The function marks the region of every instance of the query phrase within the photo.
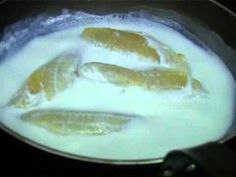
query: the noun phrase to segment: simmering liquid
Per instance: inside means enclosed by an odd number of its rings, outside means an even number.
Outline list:
[[[161,24],[145,20],[137,22],[130,17],[129,19],[119,19],[110,17],[110,21],[106,17],[80,24],[76,27],[58,31],[44,36],[36,37],[15,54],[8,57],[0,64],[0,81],[1,85],[0,98],[0,120],[3,124],[19,134],[45,146],[78,155],[109,159],[124,159],[129,160],[162,157],[170,150],[193,146],[220,139],[230,126],[233,116],[233,107],[234,81],[229,71],[217,55],[206,49],[200,48],[175,30]],[[140,34],[151,36],[167,46],[177,53],[185,55],[192,77],[201,82],[205,92],[196,92],[187,86],[180,90],[162,89],[147,89],[136,85],[130,86],[104,82],[104,78],[100,74],[92,73],[88,78],[78,75],[73,83],[50,100],[44,100],[34,107],[20,108],[14,108],[8,104],[11,99],[25,83],[28,78],[34,71],[65,51],[76,50],[79,55],[79,66],[91,62],[96,62],[114,65],[130,69],[141,70],[158,67],[168,67],[164,60],[165,55],[153,41],[148,40],[151,46],[158,51],[159,61],[145,60],[145,56],[141,56],[136,53],[110,49],[84,39],[81,32],[90,27],[110,28],[119,30],[136,32]],[[128,124],[119,131],[112,132],[102,135],[87,135],[79,134],[63,135],[51,132],[44,128],[22,120],[21,115],[30,111],[40,109],[56,109],[101,112],[109,112],[128,115],[139,115],[130,120]]]

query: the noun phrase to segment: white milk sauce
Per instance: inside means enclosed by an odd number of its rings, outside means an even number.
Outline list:
[[[234,88],[234,81],[229,71],[217,56],[210,51],[200,48],[179,33],[161,24],[145,21],[143,23],[137,24],[130,19],[129,23],[116,20],[107,22],[105,19],[93,23],[85,24],[43,36],[34,38],[23,48],[14,55],[7,58],[0,66],[0,81],[1,85],[0,94],[0,104],[1,108],[0,113],[1,122],[14,131],[42,145],[66,152],[79,155],[99,158],[114,159],[147,159],[151,158],[162,157],[170,150],[188,147],[211,141],[220,139],[228,129],[232,121],[234,104],[233,100]],[[200,81],[208,93],[203,95],[191,94],[193,95],[186,94],[182,91],[149,91],[136,87],[121,87],[110,84],[96,82],[82,78],[78,78],[74,84],[64,91],[58,94],[52,101],[43,103],[38,107],[32,109],[47,108],[56,108],[91,111],[101,111],[143,115],[143,119],[132,120],[126,128],[119,132],[113,132],[107,135],[97,136],[75,135],[64,136],[54,134],[40,127],[30,124],[19,119],[20,114],[31,109],[26,109],[22,111],[15,109],[5,107],[9,100],[18,90],[33,71],[65,50],[76,49],[80,52],[82,63],[93,61],[97,61],[114,64],[130,68],[142,68],[149,67],[153,64],[139,60],[138,56],[131,54],[126,54],[99,47],[84,41],[80,36],[83,29],[90,26],[101,27],[105,27],[142,32],[146,33],[154,37],[170,47],[178,53],[182,53],[187,57],[191,70],[192,76]]]

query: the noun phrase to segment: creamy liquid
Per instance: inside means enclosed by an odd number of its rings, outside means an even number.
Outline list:
[[[192,146],[211,141],[217,140],[222,137],[229,127],[232,121],[233,115],[233,106],[234,82],[230,73],[217,56],[210,51],[198,47],[179,33],[165,26],[146,21],[137,24],[131,20],[127,23],[120,21],[114,20],[114,22],[104,20],[96,21],[91,25],[91,23],[82,25],[48,35],[35,38],[29,42],[26,46],[14,55],[6,59],[0,66],[0,81],[1,85],[0,100],[0,106],[2,107],[0,111],[1,122],[14,131],[40,144],[62,151],[84,156],[109,159],[147,159],[151,158],[162,157],[170,150]],[[145,68],[153,66],[154,64],[143,61],[137,56],[133,54],[127,54],[111,51],[101,47],[95,46],[86,42],[81,39],[80,35],[83,29],[90,26],[103,27],[110,27],[120,29],[144,32],[154,37],[169,46],[177,52],[182,53],[187,57],[191,70],[192,76],[200,81],[207,91],[206,94],[200,95],[187,90],[179,91],[148,91],[138,87],[121,87],[110,84],[96,82],[82,78],[78,78],[74,84],[64,91],[56,96],[52,101],[43,103],[38,107],[29,109],[21,110],[5,107],[9,100],[18,90],[33,71],[59,54],[64,51],[74,49],[79,50],[81,57],[81,64],[91,61],[96,61],[114,64],[130,68]],[[34,109],[40,108],[58,108],[78,110],[111,112],[142,115],[143,119],[132,120],[122,131],[100,136],[90,136],[80,135],[62,136],[51,133],[44,129],[22,121],[19,119],[20,113]]]

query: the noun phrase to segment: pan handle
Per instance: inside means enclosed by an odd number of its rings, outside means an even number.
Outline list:
[[[236,153],[229,148],[225,145],[215,142],[212,142],[191,148],[180,150],[176,150],[169,152],[165,158],[163,163],[160,169],[159,174],[160,177],[175,177],[179,176],[183,177],[187,176],[196,177],[236,177]],[[204,174],[204,176],[201,175]]]

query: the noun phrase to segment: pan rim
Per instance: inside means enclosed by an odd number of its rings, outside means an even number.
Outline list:
[[[71,159],[84,161],[87,162],[98,163],[102,164],[123,165],[140,165],[151,164],[162,163],[164,158],[165,157],[159,157],[155,158],[126,160],[124,159],[112,159],[98,158],[86,156],[79,155],[66,152],[49,147],[39,143],[35,141],[25,137],[18,133],[13,130],[12,130],[1,122],[0,123],[0,129],[4,131],[8,134],[21,141],[40,150],[42,150],[48,152],[52,154]],[[236,20],[236,13],[235,13],[220,3],[215,0],[207,0],[210,2],[216,6],[217,6],[234,17]],[[236,136],[236,133],[226,136],[217,141],[220,143],[223,143],[235,136]],[[3,5],[8,0],[2,0],[1,2],[0,0],[0,5]]]

